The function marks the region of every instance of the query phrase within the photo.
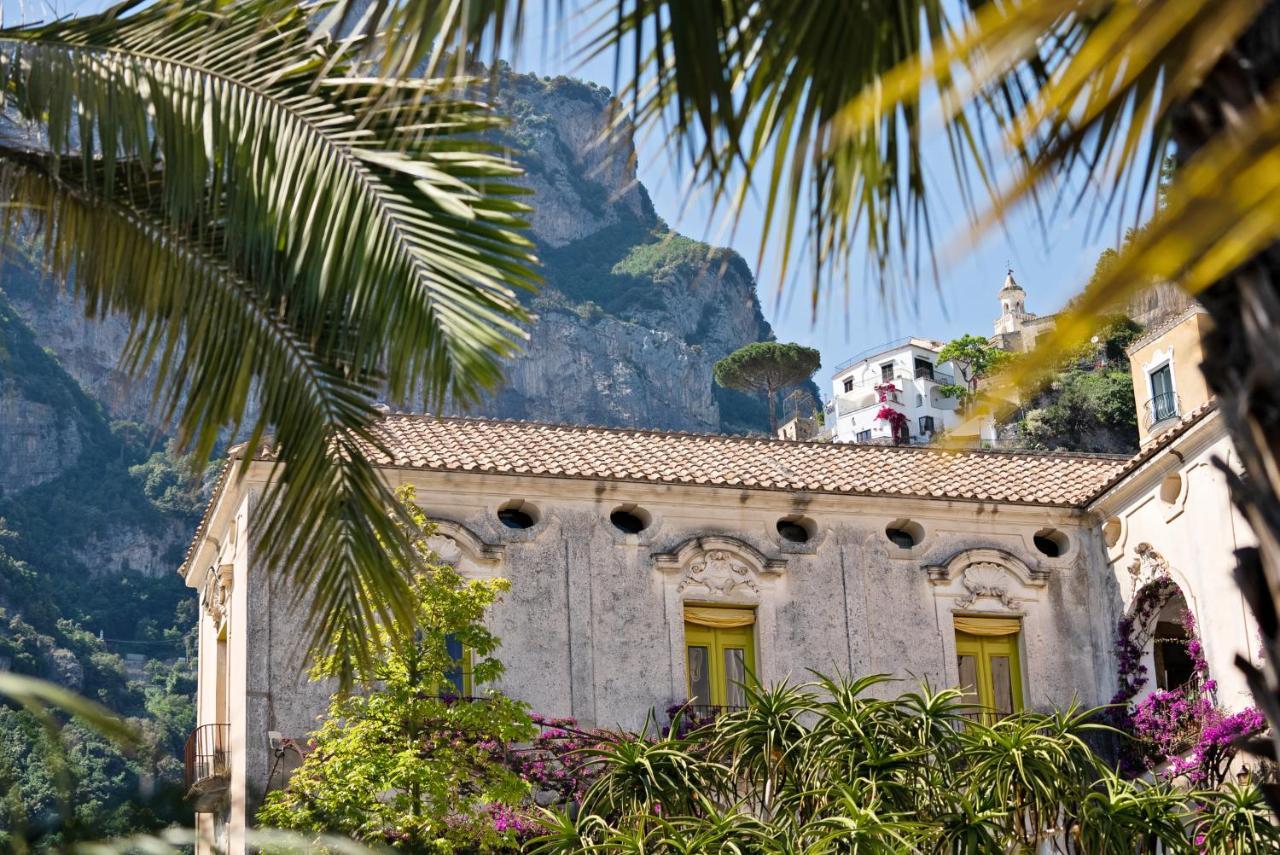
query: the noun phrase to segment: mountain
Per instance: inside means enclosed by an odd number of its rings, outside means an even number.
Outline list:
[[[675,233],[659,218],[637,176],[631,143],[598,144],[612,117],[609,90],[569,78],[544,79],[503,69],[498,96],[512,123],[501,135],[525,168],[534,208],[531,231],[543,264],[544,286],[525,300],[535,316],[524,352],[507,364],[505,386],[468,412],[477,415],[571,423],[737,433],[766,430],[768,417],[761,400],[716,387],[710,374],[713,363],[744,344],[774,337],[760,309],[752,273],[743,259],[731,250],[717,249]],[[116,366],[128,327],[120,318],[88,320],[73,299],[51,287],[33,287],[27,276],[0,287],[38,345],[50,349],[67,373],[99,402],[112,419],[145,420],[149,410],[149,383],[130,381]],[[0,468],[0,494],[35,475],[13,473],[11,480]],[[52,460],[29,458],[30,466],[57,466]],[[48,413],[26,412],[26,421],[51,418]]]

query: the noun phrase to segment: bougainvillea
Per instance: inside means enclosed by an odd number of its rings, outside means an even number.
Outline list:
[[[580,799],[595,778],[596,772],[589,761],[589,751],[600,748],[615,735],[602,729],[584,730],[579,728],[577,720],[571,717],[548,718],[534,713],[531,721],[541,729],[530,747],[513,753],[514,770],[530,785],[533,792],[558,804],[567,805]]]
[[[1136,737],[1136,742],[1127,744],[1120,757],[1121,770],[1133,777],[1164,765],[1163,776],[1184,779],[1194,787],[1217,787],[1225,780],[1240,739],[1259,731],[1266,725],[1260,712],[1251,708],[1228,716],[1215,702],[1216,682],[1210,678],[1202,641],[1197,637],[1194,615],[1185,609],[1179,617],[1187,636],[1186,649],[1192,668],[1192,677],[1184,685],[1171,689],[1156,689],[1134,705],[1133,700],[1147,683],[1147,669],[1142,663],[1149,630],[1160,611],[1180,589],[1168,576],[1161,576],[1138,591],[1127,616],[1119,620],[1116,647],[1120,686],[1112,700],[1111,724]]]
[[[908,420],[906,415],[886,405],[881,407],[876,416],[877,420],[889,422],[893,438],[897,442],[905,438],[909,431],[907,426]]]

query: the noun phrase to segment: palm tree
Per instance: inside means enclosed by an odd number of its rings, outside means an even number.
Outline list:
[[[936,0],[795,3],[790,0],[600,0],[588,3],[588,50],[615,52],[623,94],[639,126],[663,126],[716,201],[739,211],[753,188],[765,201],[766,224],[780,232],[782,269],[803,249],[813,261],[812,300],[845,275],[857,249],[876,262],[884,291],[905,266],[917,275],[935,242],[924,166],[925,104],[936,105],[960,185],[978,214],[978,231],[992,227],[1013,205],[1072,204],[1090,199],[1103,208],[1154,195],[1167,153],[1176,165],[1165,204],[1105,274],[1094,279],[1018,381],[1051,367],[1056,354],[1088,338],[1096,318],[1151,281],[1172,281],[1197,297],[1214,321],[1204,368],[1242,462],[1244,479],[1228,473],[1234,498],[1261,544],[1239,552],[1236,575],[1266,640],[1262,670],[1242,662],[1259,706],[1272,724],[1274,756],[1280,741],[1280,353],[1273,344],[1280,325],[1280,98],[1280,3],[1270,0],[973,0],[959,5]],[[500,48],[520,30],[522,0],[342,0],[341,13],[366,7],[383,68],[394,73],[424,59],[434,68],[454,49]],[[1087,178],[1075,199],[1062,189],[1071,174]],[[994,120],[1005,146],[992,148],[983,132]]]
[[[313,601],[312,652],[339,651],[349,673],[366,659],[372,622],[412,614],[407,578],[385,560],[387,549],[405,559],[413,554],[385,510],[391,497],[370,459],[379,446],[369,431],[381,395],[397,401],[470,401],[500,379],[500,358],[515,351],[522,335],[517,290],[534,284],[532,246],[521,233],[527,208],[516,199],[518,171],[484,136],[500,122],[480,91],[463,78],[374,81],[357,54],[358,44],[315,35],[313,14],[290,0],[130,0],[99,14],[49,24],[0,30],[0,200],[5,234],[35,243],[41,260],[82,295],[91,313],[124,313],[132,323],[126,358],[131,369],[156,371],[156,407],[189,449],[204,460],[228,428],[272,459],[279,480],[259,499],[270,509],[255,534],[255,548],[269,566],[285,568]],[[245,453],[235,467],[243,475],[256,454]]]

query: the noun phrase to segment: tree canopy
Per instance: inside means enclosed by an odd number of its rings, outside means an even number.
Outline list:
[[[995,373],[1012,358],[1011,354],[993,345],[984,337],[969,334],[965,334],[946,344],[938,354],[938,363],[952,362],[962,383],[943,385],[939,392],[949,397],[956,397],[962,405],[971,401],[978,390],[979,382]]]
[[[806,382],[821,365],[821,356],[818,350],[795,343],[755,342],[742,347],[717,362],[713,369],[715,381],[722,386],[744,392],[762,394],[767,398],[771,435],[777,432],[776,399],[779,391]]]
[[[439,562],[426,543],[435,530],[413,504],[411,487],[397,491],[405,512],[404,535],[421,558],[412,582],[415,607],[413,622],[379,626],[372,644],[377,656],[363,678],[362,694],[334,696],[324,720],[287,788],[270,793],[257,818],[269,826],[300,831],[334,831],[369,844],[388,844],[415,851],[493,851],[502,841],[492,815],[520,802],[529,788],[503,761],[507,744],[533,738],[533,726],[522,704],[495,691],[476,698],[463,697],[458,685],[492,683],[503,671],[494,655],[499,643],[483,624],[484,612],[509,585],[505,580],[464,580],[453,567]],[[342,665],[340,658],[330,657],[317,663],[315,677],[334,676]]]

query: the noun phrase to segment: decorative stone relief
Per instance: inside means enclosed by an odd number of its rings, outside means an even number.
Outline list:
[[[970,609],[979,598],[995,599],[1005,608],[1016,612],[1020,602],[1009,595],[1007,586],[1010,580],[1008,571],[1002,566],[994,563],[974,563],[965,568],[960,582],[967,594],[956,601],[955,606],[959,609]]]
[[[758,604],[770,587],[776,584],[786,567],[786,559],[767,557],[749,544],[738,539],[715,535],[687,539],[672,551],[652,554],[656,569],[669,574],[671,589],[678,598],[699,599],[744,604]]]
[[[428,547],[442,563],[455,566],[461,561],[462,551],[457,542],[451,538],[440,534],[436,534],[427,539]]]
[[[1170,577],[1170,568],[1167,560],[1148,543],[1142,542],[1136,546],[1134,559],[1127,568],[1131,578],[1133,593],[1158,579]]]
[[[736,560],[723,550],[714,550],[706,553],[700,558],[690,563],[677,587],[677,593],[683,593],[691,589],[700,589],[710,596],[729,597],[739,588],[746,588],[753,594],[758,595],[760,590],[751,570],[746,564]]]
[[[456,521],[433,516],[428,508],[428,514],[435,526],[435,533],[427,539],[427,545],[442,563],[453,567],[465,576],[487,576],[496,571],[504,555],[504,548],[500,545],[487,543],[468,527]]]
[[[232,590],[234,565],[224,564],[216,567],[210,567],[206,575],[201,598],[205,610],[215,625],[220,627],[228,615]]]
[[[944,563],[924,567],[933,586],[935,596],[947,611],[1023,613],[1029,604],[1039,599],[1040,592],[1048,583],[1051,572],[1034,565],[1030,565],[1011,553],[996,548],[971,548],[956,553]]]

